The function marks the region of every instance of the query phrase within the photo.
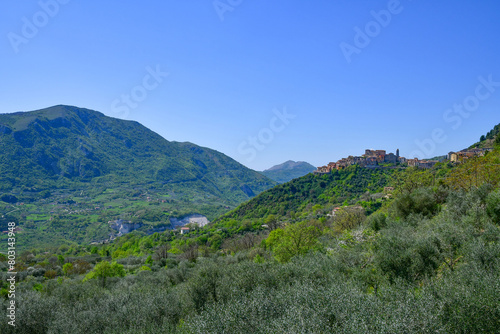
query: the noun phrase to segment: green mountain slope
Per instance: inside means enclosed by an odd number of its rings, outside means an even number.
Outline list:
[[[194,212],[206,215],[211,219],[244,201],[273,186],[275,182],[248,168],[219,152],[192,144],[167,141],[157,134],[138,123],[108,117],[96,111],[68,106],[57,106],[41,110],[0,115],[0,197],[14,206],[2,208],[2,213],[17,209],[18,218],[22,216],[34,224],[33,228],[40,227],[40,222],[60,220],[62,225],[53,229],[59,231],[63,227],[69,229],[69,235],[75,227],[67,224],[68,220],[84,219],[87,225],[77,228],[87,230],[114,218],[122,218],[150,222],[166,222],[169,216],[178,216]],[[68,216],[68,212],[82,212],[80,217]],[[106,226],[99,235],[105,236]],[[154,213],[147,218],[148,211]],[[36,210],[28,205],[37,206]]]
[[[381,193],[384,187],[388,185],[392,179],[392,175],[401,171],[397,169],[367,169],[355,165],[343,170],[324,175],[316,175],[310,174],[277,186],[262,193],[253,199],[242,204],[234,210],[222,216],[217,222],[221,224],[233,219],[239,220],[244,219],[258,219],[273,215],[280,217],[289,216],[295,216],[303,212],[310,211],[313,205],[325,207],[350,201],[367,192],[374,193]]]
[[[261,173],[269,178],[278,182],[279,183],[285,183],[290,181],[293,179],[301,177],[310,173],[316,170],[316,167],[306,162],[296,162],[291,160],[281,164],[273,167],[262,172]]]
[[[234,221],[262,219],[272,215],[279,219],[286,220],[316,212],[318,209],[324,212],[331,210],[334,205],[362,203],[365,207],[366,212],[370,213],[377,209],[381,202],[382,190],[387,186],[393,186],[402,179],[408,179],[417,185],[428,179],[434,179],[445,176],[453,167],[447,165],[446,156],[439,156],[434,159],[442,161],[429,171],[418,171],[411,169],[370,169],[354,166],[325,175],[317,175],[309,174],[277,186],[262,193],[258,196],[242,204],[237,208],[225,214],[217,220],[219,226],[236,225]],[[499,141],[500,123],[485,135],[481,136],[480,142],[470,147],[493,147]],[[277,170],[286,169],[278,165]]]

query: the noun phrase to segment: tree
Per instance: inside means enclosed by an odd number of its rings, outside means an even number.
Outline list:
[[[79,275],[84,274],[91,269],[91,265],[87,261],[80,259],[73,262],[73,265],[70,271],[69,272],[70,276],[72,274]]]
[[[289,226],[284,229],[277,229],[271,232],[269,236],[266,240],[266,245],[271,248],[276,259],[280,262],[286,262],[296,255],[305,254],[315,248],[319,247],[318,237],[321,236],[322,232],[318,225],[307,222],[301,222]]]
[[[428,188],[420,188],[415,190],[410,193],[404,193],[399,195],[395,200],[392,205],[393,208],[397,217],[405,218],[412,214],[421,214],[425,216],[429,217],[437,213],[439,206],[432,190]]]
[[[67,262],[69,263],[64,264],[62,269],[64,273],[64,274],[68,276],[72,274],[73,270],[73,264],[71,262]]]
[[[488,195],[486,202],[486,208],[488,215],[492,218],[494,222],[498,224],[500,221],[500,190],[495,191],[497,192],[493,192]]]
[[[399,277],[409,282],[413,282],[419,280],[435,275],[438,267],[442,264],[444,260],[442,243],[437,236],[429,233],[423,233],[419,234],[411,227],[407,226],[395,225],[388,229],[383,230],[380,238],[376,240],[375,247],[376,251],[375,262],[378,266],[383,274],[387,276],[392,283]]]
[[[397,190],[396,193],[411,193],[415,190],[422,187],[427,187],[432,185],[434,180],[434,175],[428,170],[424,169],[420,169],[416,167],[410,167],[412,168],[407,168],[401,173],[396,173],[394,178],[392,182],[396,187]]]
[[[155,252],[153,258],[154,256],[154,260],[159,261],[163,259],[167,259],[168,257],[168,251],[171,249],[170,244],[166,243],[159,246],[158,247]]]
[[[497,185],[500,181],[500,158],[499,151],[496,150],[483,157],[477,157],[469,159],[458,167],[454,168],[446,179],[446,182],[449,187],[453,189],[462,189],[468,191],[478,188],[484,184]]]
[[[86,275],[84,281],[91,279],[98,279],[101,281],[101,285],[105,288],[107,277],[125,277],[125,271],[122,265],[115,262],[111,263],[111,264],[107,261],[103,261],[98,263],[90,273]]]
[[[45,272],[44,277],[45,277],[49,279],[54,279],[57,275],[57,271],[53,270],[54,269],[50,269]]]
[[[184,252],[182,255],[182,257],[191,262],[195,262],[198,256],[198,246],[197,244],[194,244],[190,245],[186,245],[184,248],[183,246]]]
[[[223,241],[222,237],[218,234],[214,234],[211,238],[208,239],[208,242],[210,246],[213,250],[218,250],[220,247]]]
[[[278,218],[275,215],[271,214],[265,219],[265,223],[269,228],[272,231],[278,228],[279,224]]]
[[[333,228],[335,232],[340,233],[345,230],[349,230],[354,228],[360,225],[365,219],[365,214],[363,208],[353,207],[344,207],[336,212],[333,218]]]
[[[367,222],[369,227],[375,231],[379,231],[387,225],[387,216],[383,213],[380,212],[373,214],[369,217]]]

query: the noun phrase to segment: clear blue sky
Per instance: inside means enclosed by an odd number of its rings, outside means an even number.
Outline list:
[[[366,147],[394,152],[398,147],[404,157],[420,153],[427,157],[465,148],[500,121],[500,63],[500,2],[492,0],[431,1],[417,0],[386,1],[324,0],[250,0],[153,0],[147,1],[5,0],[0,15],[0,112],[28,111],[59,104],[66,104],[98,110],[110,116],[138,121],[169,140],[188,141],[220,151],[253,169],[261,170],[290,159],[307,161],[318,166],[349,155],[361,155]],[[275,114],[285,110],[295,118],[278,119]],[[466,103],[466,108],[459,112],[453,105]],[[481,84],[480,77],[492,84]]]

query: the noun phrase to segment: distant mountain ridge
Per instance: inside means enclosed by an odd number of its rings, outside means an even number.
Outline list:
[[[260,173],[279,183],[285,183],[290,181],[296,178],[301,177],[316,170],[316,167],[306,162],[302,161],[297,162],[290,160],[280,164],[272,167]]]
[[[0,198],[7,198],[11,202],[36,203],[37,210],[26,208],[23,214],[33,220],[33,228],[39,228],[44,224],[54,225],[54,216],[61,217],[54,231],[63,231],[63,225],[82,219],[81,231],[99,225],[102,229],[93,239],[104,237],[108,226],[102,227],[109,220],[117,219],[125,214],[132,221],[169,222],[168,217],[178,217],[193,213],[203,214],[212,219],[276,184],[268,178],[244,166],[222,153],[187,142],[169,141],[135,121],[129,121],[113,118],[96,111],[70,106],[60,105],[36,111],[0,114]],[[88,214],[77,216],[84,210],[96,211],[100,217]],[[13,210],[0,206],[0,215]],[[56,209],[48,206],[46,202],[53,202]],[[68,216],[67,212],[73,212],[74,216]],[[24,210],[15,210],[19,215]],[[72,209],[77,204],[79,209]]]
[[[274,185],[274,183],[219,152],[190,143],[170,142],[138,123],[108,117],[99,112],[70,106],[56,106],[50,108],[24,113],[0,114],[0,169],[2,175],[17,174],[18,182],[2,182],[0,189],[6,190],[14,186],[28,182],[32,175],[42,179],[57,180],[63,178],[67,180],[88,181],[94,177],[100,177],[108,175],[132,177],[137,181],[155,181],[163,184],[192,183],[223,197],[228,192],[235,194],[235,203],[244,200]],[[44,181],[39,186],[43,188]]]

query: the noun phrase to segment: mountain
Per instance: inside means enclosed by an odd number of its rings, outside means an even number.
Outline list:
[[[211,219],[244,201],[275,185],[274,181],[240,164],[222,153],[187,142],[168,141],[137,122],[112,118],[96,111],[69,106],[60,105],[41,110],[0,115],[0,195],[10,207],[0,207],[1,213],[13,210],[27,219],[27,225],[35,229],[42,227],[59,232],[63,225],[72,230],[69,221],[83,220],[79,229],[88,230],[107,223],[106,219],[121,218],[143,222],[167,222],[169,216],[179,216],[195,213],[206,215]],[[105,225],[97,235],[105,236],[109,228]],[[60,226],[53,226],[56,220]]]
[[[279,183],[285,183],[294,179],[308,174],[316,170],[316,167],[306,162],[296,162],[291,160],[286,162],[279,165],[274,166],[260,173]]]

